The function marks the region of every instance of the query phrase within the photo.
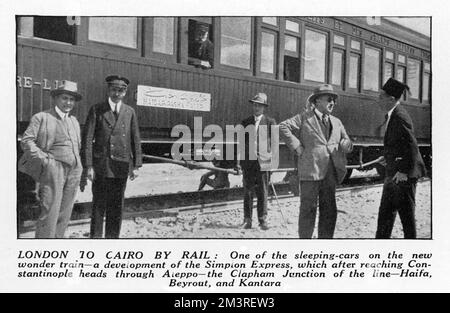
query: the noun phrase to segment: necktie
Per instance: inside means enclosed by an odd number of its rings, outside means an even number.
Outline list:
[[[113,112],[116,120],[117,120],[118,116],[118,114],[119,114],[117,110],[118,108],[117,107],[117,103],[116,105]]]
[[[327,114],[323,114],[322,117],[322,122],[324,126],[325,131],[325,135],[328,141],[328,139],[330,134],[329,119],[329,118]]]

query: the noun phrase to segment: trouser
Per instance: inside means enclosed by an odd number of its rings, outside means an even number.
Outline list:
[[[405,182],[395,183],[392,181],[392,177],[387,177],[384,182],[382,196],[379,210],[376,237],[378,239],[389,239],[391,236],[397,212],[398,211],[403,228],[404,238],[411,239],[416,238],[415,211],[415,195],[417,179],[410,179]]]
[[[127,182],[127,178],[110,178],[96,175],[92,185],[93,203],[91,219],[90,236],[92,238],[102,238],[103,234],[103,220],[106,215],[105,230],[105,238],[119,238],[122,221],[122,214],[124,199],[124,194]]]
[[[36,229],[35,238],[63,238],[70,219],[75,199],[79,184],[82,168],[80,164],[73,166],[68,165],[52,158],[50,158],[44,166],[43,172],[40,178],[39,185],[39,195],[41,212],[36,224]]]
[[[256,193],[257,201],[257,209],[258,219],[260,223],[266,220],[267,214],[267,205],[268,187],[269,173],[266,171],[261,171],[259,163],[256,161],[251,163],[243,169],[243,176],[244,198],[244,219],[252,219],[253,205],[253,194]]]
[[[319,212],[318,239],[333,238],[337,216],[337,208],[335,196],[336,186],[337,183],[335,169],[331,161],[324,179],[316,181],[300,181],[300,196],[301,200],[299,218],[299,237],[304,239],[306,238],[310,239],[313,233],[315,224],[317,209],[317,199],[319,199]]]

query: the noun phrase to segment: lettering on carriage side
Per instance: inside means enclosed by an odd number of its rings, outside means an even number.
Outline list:
[[[163,108],[178,109],[196,111],[204,111],[209,112],[211,105],[211,94],[181,90],[172,89],[149,86],[138,85],[137,90],[137,106],[145,106]]]
[[[307,20],[316,24],[317,24],[321,25],[325,23],[325,18],[321,17],[306,17],[306,21]]]
[[[337,30],[342,30],[342,27],[343,23],[341,22],[342,21],[336,20],[334,22],[334,28]]]
[[[378,43],[388,46],[390,45],[390,40],[387,38],[383,36],[376,34],[372,33],[370,37],[370,40],[375,42]]]
[[[64,83],[64,80],[53,80],[45,78],[41,80],[36,80],[35,81],[33,77],[25,76],[17,76],[17,86],[20,88],[33,88],[33,86],[40,86],[41,89],[46,90],[56,89]]]
[[[359,36],[357,37],[362,37],[362,29],[358,28],[359,27],[352,26],[352,35]]]

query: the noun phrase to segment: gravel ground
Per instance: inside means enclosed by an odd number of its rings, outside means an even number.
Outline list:
[[[140,217],[124,220],[122,225],[121,238],[288,238],[297,238],[299,205],[299,197],[280,199],[279,206],[275,200],[269,200],[268,211],[268,221],[270,229],[266,231],[261,231],[257,225],[256,208],[254,210],[253,229],[247,230],[241,229],[243,218],[242,204],[238,203],[225,208],[207,213],[191,212],[171,213],[158,217]],[[337,195],[338,217],[334,238],[374,238],[376,227],[379,202],[381,198],[381,187],[375,187],[365,190],[355,190],[342,193]],[[127,196],[147,194],[186,191],[192,191],[197,189],[199,177],[207,171],[196,170],[192,171],[178,166],[166,165],[146,165],[141,171],[141,177],[127,186]],[[418,184],[416,194],[416,217],[418,238],[431,238],[431,182],[427,181]],[[67,238],[89,238],[89,224],[70,226],[66,233]],[[392,238],[402,238],[403,234],[399,217],[397,217]],[[231,186],[241,185],[241,177],[230,175]],[[90,201],[89,191],[79,195],[78,200],[88,197],[85,201]],[[284,174],[278,173],[274,176],[273,181],[281,180]],[[33,231],[20,236],[23,238],[29,238],[34,236]],[[316,232],[313,237],[317,236]]]

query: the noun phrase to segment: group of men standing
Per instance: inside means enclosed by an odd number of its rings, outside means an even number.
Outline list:
[[[70,115],[77,101],[82,100],[75,83],[69,81],[51,92],[54,106],[50,109],[33,116],[21,142],[24,153],[19,162],[19,170],[31,176],[39,184],[38,193],[41,210],[36,226],[36,238],[62,238],[69,222],[78,186],[84,189],[82,176],[92,181],[93,203],[90,234],[91,238],[103,238],[103,220],[106,219],[105,238],[119,238],[120,232],[125,188],[129,177],[133,181],[138,175],[138,168],[142,166],[142,154],[137,117],[135,111],[123,102],[129,83],[127,78],[116,75],[106,77],[108,87],[106,100],[91,107],[82,133],[77,118]],[[318,206],[319,210],[318,239],[333,238],[337,218],[336,187],[343,179],[346,173],[346,154],[352,151],[353,145],[341,121],[332,115],[338,96],[330,84],[317,86],[307,100],[310,109],[284,121],[279,124],[280,132],[288,147],[297,154],[300,185],[300,207],[298,228],[299,238],[312,238]],[[409,115],[400,105],[400,98],[409,87],[391,77],[381,89],[378,101],[380,108],[386,112],[384,143],[384,162],[387,170],[379,212],[376,238],[390,238],[397,211],[403,226],[405,238],[415,238],[415,190],[417,179],[425,174],[424,164],[420,155]],[[253,194],[257,196],[257,216],[260,228],[266,231],[269,227],[267,220],[267,202],[271,157],[271,129],[277,122],[266,114],[269,104],[266,93],[258,93],[251,100],[253,114],[241,122],[243,127],[254,126],[256,138],[245,137],[245,155],[238,158],[238,168],[243,174],[244,200],[244,229],[252,229]],[[264,137],[258,135],[261,127],[268,131]],[[255,150],[254,158],[250,157],[251,149]]]
[[[342,122],[331,114],[339,96],[330,85],[324,84],[315,88],[307,100],[307,110],[284,121],[279,124],[280,133],[288,147],[297,155],[298,176],[300,181],[300,208],[298,226],[299,237],[304,239],[312,238],[318,209],[319,209],[318,239],[328,239],[333,238],[337,219],[336,186],[343,181],[346,174],[347,154],[353,150],[353,144],[348,135]],[[377,101],[381,110],[386,113],[384,141],[384,158],[382,162],[386,169],[386,174],[378,216],[376,238],[381,239],[390,238],[397,212],[399,213],[405,237],[409,239],[416,238],[415,215],[415,191],[417,179],[425,175],[425,167],[414,135],[412,121],[406,110],[399,104],[403,93],[410,90],[408,86],[390,77],[381,90]],[[257,161],[242,161],[244,193],[244,218],[243,229],[252,228],[252,213],[253,193],[255,190],[258,200],[258,220],[262,230],[268,229],[267,218],[267,188],[270,169],[263,169],[264,158],[257,150]],[[254,114],[242,122],[242,126],[255,125],[256,130],[261,123],[275,126],[275,121],[264,113],[268,105],[267,96],[260,92],[251,101],[254,106]],[[270,151],[270,136],[267,136],[269,140],[262,151]]]
[[[79,185],[83,175],[92,181],[93,201],[90,238],[101,238],[103,234],[103,220],[106,215],[105,238],[118,238],[120,233],[124,195],[127,179],[135,179],[142,164],[141,144],[137,119],[134,109],[123,102],[129,83],[127,78],[112,74],[106,78],[108,96],[106,101],[94,105],[90,108],[82,134],[77,119],[69,114],[82,96],[78,93],[77,84],[66,80],[63,85],[51,92],[54,106],[48,110],[34,115],[22,138],[21,145],[24,153],[19,162],[19,170],[31,176],[39,184],[38,191],[41,212],[36,225],[36,238],[63,238],[70,218],[78,187],[84,188],[84,184]]]

